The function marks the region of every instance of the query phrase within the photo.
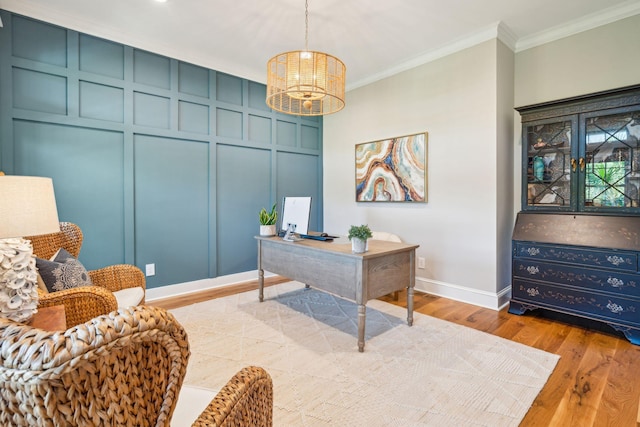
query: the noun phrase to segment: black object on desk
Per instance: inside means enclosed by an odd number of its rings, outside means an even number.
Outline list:
[[[302,234],[298,235],[302,238],[323,241],[332,241],[336,237],[332,236],[326,235],[326,233],[322,233],[325,235],[316,235]]]

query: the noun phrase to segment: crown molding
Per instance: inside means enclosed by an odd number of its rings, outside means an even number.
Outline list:
[[[99,19],[91,20],[83,19],[68,13],[63,12],[45,3],[39,2],[32,0],[1,0],[0,7],[10,12],[28,17],[90,35],[134,47],[146,49],[155,46],[167,51],[167,47],[159,44],[156,41],[147,39],[104,24]]]
[[[640,0],[630,0],[622,4],[583,17],[573,21],[532,35],[519,38],[505,23],[499,22],[466,37],[461,38],[432,51],[425,52],[395,66],[347,85],[347,91],[361,87],[474,46],[486,41],[497,38],[516,53],[632,16],[640,14]],[[49,6],[44,2],[32,0],[0,0],[0,8],[12,12],[95,36],[149,51],[161,52],[166,56],[225,72],[234,68],[231,64],[221,64],[218,60],[214,65],[211,57],[203,57],[195,51],[178,50],[132,33],[124,33],[104,25],[99,20],[95,21],[83,20]],[[231,74],[259,82],[264,82],[263,76],[255,75],[249,70],[236,70]]]
[[[33,0],[0,0],[0,8],[13,13],[56,25],[96,37],[155,53],[189,63],[250,80],[265,83],[266,76],[253,74],[247,69],[241,70],[233,64],[225,64],[218,58],[207,55],[202,55],[195,49],[184,48],[178,49],[154,39],[148,38],[132,32],[128,32],[104,24],[99,19],[93,20],[81,19],[74,15],[62,12],[48,4]]]
[[[476,45],[493,38],[497,38],[516,53],[547,43],[623,19],[640,14],[640,2],[636,0],[630,0],[622,4],[600,11],[538,33],[520,38],[503,22],[499,22],[468,37],[456,41],[433,51],[427,52],[379,73],[367,77],[351,84],[347,85],[347,91],[370,84],[393,75],[438,59]]]
[[[450,55],[484,42],[490,40],[498,38],[500,32],[499,28],[501,23],[499,22],[488,27],[469,36],[462,38],[431,51],[426,52],[379,73],[373,74],[356,82],[347,85],[346,90],[349,91],[375,82],[394,75]],[[506,25],[502,24],[503,28],[507,29],[502,32],[509,31]]]
[[[591,14],[585,16],[579,19],[518,39],[515,51],[516,53],[551,42],[592,29],[626,18],[640,14],[640,2],[636,0],[631,0],[618,6],[613,7]]]
[[[496,33],[497,38],[513,51],[515,52],[517,42],[518,38],[517,36],[504,22],[500,21],[497,25],[497,35]]]

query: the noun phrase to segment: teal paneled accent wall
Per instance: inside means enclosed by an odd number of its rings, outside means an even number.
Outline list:
[[[13,147],[14,166],[11,173],[19,175],[36,175],[53,177],[59,216],[61,220],[79,223],[86,234],[82,249],[82,255],[96,253],[95,263],[87,256],[87,267],[92,268],[119,263],[125,259],[123,242],[124,236],[124,140],[122,132],[14,119],[13,124]]]
[[[318,203],[315,201],[321,200],[320,181],[318,177],[321,167],[316,160],[315,156],[286,152],[280,152],[276,154],[277,156],[277,162],[278,166],[275,177],[277,188],[278,199],[281,200],[284,196],[291,195],[307,195],[312,197],[312,206]],[[312,214],[309,223],[309,230],[322,230],[323,228],[318,215]],[[299,180],[291,177],[300,176],[308,173],[308,179]]]
[[[217,253],[218,269],[221,275],[229,274],[235,271],[244,271],[257,269],[257,258],[247,258],[244,254],[255,250],[257,242],[238,238],[245,234],[244,227],[247,223],[257,222],[257,212],[252,206],[270,207],[272,203],[271,191],[272,181],[272,155],[270,150],[230,145],[218,144],[216,158],[217,235],[220,246],[226,249]]]
[[[0,10],[4,27],[0,29],[0,169],[9,174],[49,176],[53,178],[60,219],[79,223],[86,238],[79,258],[90,269],[118,263],[136,263],[144,272],[146,264],[155,264],[156,275],[146,279],[149,288],[215,277],[256,269],[256,244],[253,236],[258,233],[257,211],[276,202],[280,210],[282,196],[313,196],[312,228],[322,229],[322,119],[288,116],[273,112],[265,105],[265,85]]]
[[[141,265],[155,263],[157,277],[162,277],[169,283],[177,283],[209,277],[209,245],[210,235],[208,222],[209,212],[209,144],[196,141],[181,140],[143,135],[135,135],[134,140],[134,152],[135,166],[134,177],[135,199],[135,259]]]

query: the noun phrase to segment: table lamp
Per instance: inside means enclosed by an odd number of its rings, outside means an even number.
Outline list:
[[[60,231],[52,179],[43,177],[19,176],[4,176],[0,171],[0,317],[27,323],[37,311],[38,298],[37,283],[37,272],[31,242],[21,237],[25,236],[54,233]]]

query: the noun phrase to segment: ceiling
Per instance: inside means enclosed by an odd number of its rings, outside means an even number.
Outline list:
[[[516,52],[547,42],[640,13],[640,0],[327,0],[309,0],[309,49],[327,52],[341,59],[347,65],[347,90],[352,89],[484,41],[498,37]],[[153,0],[120,0],[98,1],[76,0],[0,0],[0,8],[97,36],[259,82],[265,83],[267,59],[280,52],[303,49],[305,40],[305,0],[167,0],[164,4]]]

